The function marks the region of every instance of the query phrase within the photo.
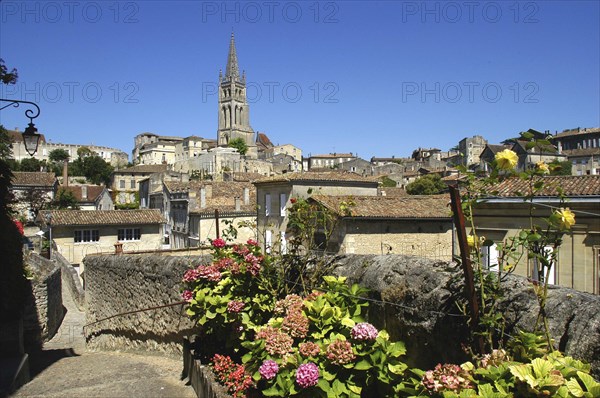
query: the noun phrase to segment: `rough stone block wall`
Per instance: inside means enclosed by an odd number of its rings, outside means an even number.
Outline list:
[[[208,261],[207,257],[196,256],[176,257],[149,254],[147,255],[124,255],[90,256],[85,259],[86,275],[86,315],[88,324],[121,313],[165,305],[183,301],[180,297],[182,276],[191,265]],[[151,350],[174,354],[181,354],[183,337],[193,334],[194,326],[185,313],[184,304],[116,317],[90,325],[84,331],[87,341],[87,347],[91,349],[126,350]]]
[[[51,339],[57,331],[62,321],[64,315],[64,311],[62,303],[62,293],[61,270],[48,260],[40,257],[34,254],[30,254],[26,259],[27,264],[31,264],[34,269],[35,277],[29,281],[30,285],[30,293],[25,304],[24,323],[24,333],[25,345],[28,350],[40,349],[44,341]]]
[[[75,268],[59,253],[55,251],[52,256],[54,260],[61,269],[62,279],[62,286],[69,291],[73,299],[79,310],[83,311],[84,309],[85,293],[78,274]]]
[[[458,311],[456,303],[462,296],[462,270],[453,264],[419,257],[399,255],[343,255],[327,259],[336,274],[347,276],[350,282],[359,284],[371,290],[371,297],[384,303],[372,302],[370,306],[370,321],[380,328],[386,328],[393,338],[405,341],[407,348],[407,363],[425,369],[432,368],[439,362],[459,362],[466,359],[461,346],[465,342],[467,319]],[[181,277],[190,264],[206,263],[209,258],[200,256],[174,257],[151,255],[124,255],[120,256],[91,256],[86,259],[87,275],[86,301],[88,322],[123,312],[180,301],[179,295]],[[85,330],[89,348],[157,350],[180,354],[183,337],[194,334],[194,326],[184,313],[181,305],[163,309],[118,317],[90,326]],[[600,378],[600,297],[566,288],[550,288],[547,306],[550,329],[560,351],[591,363],[594,377]],[[515,335],[518,329],[532,331],[539,309],[532,284],[525,278],[511,275],[505,285],[506,295],[499,307],[507,321],[506,333]]]
[[[462,270],[448,263],[418,257],[398,255],[346,255],[330,259],[336,274],[349,277],[349,281],[371,289],[373,299],[382,300],[386,304],[370,304],[370,318],[377,326],[386,328],[393,338],[403,340],[407,347],[407,363],[426,369],[431,368],[439,362],[456,362],[465,359],[461,346],[467,333],[466,320],[457,309],[456,300],[462,294]],[[546,308],[550,328],[556,347],[567,354],[590,363],[594,377],[600,378],[600,296],[565,288],[553,287],[549,289]],[[526,278],[510,275],[504,286],[506,294],[499,307],[507,321],[506,333],[514,336],[518,330],[532,331],[540,309],[532,285]]]

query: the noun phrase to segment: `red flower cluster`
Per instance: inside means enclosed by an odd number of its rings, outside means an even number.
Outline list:
[[[218,248],[222,248],[226,246],[226,241],[221,238],[217,238],[212,241],[212,243],[213,247]]]
[[[18,230],[21,235],[24,235],[24,228],[22,222],[18,220],[14,220],[14,223]]]
[[[268,326],[263,329],[257,333],[256,338],[257,340],[261,339],[265,339],[265,349],[269,354],[274,355],[278,355],[282,356],[292,351],[293,341],[292,337],[291,337],[280,329],[278,329]]]
[[[218,379],[228,390],[233,397],[246,397],[246,391],[254,385],[252,378],[249,374],[247,374],[243,365],[237,364],[228,356],[216,354],[213,358],[213,369]]]

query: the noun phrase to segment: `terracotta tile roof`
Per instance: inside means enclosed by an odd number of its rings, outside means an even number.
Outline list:
[[[561,188],[565,196],[600,196],[600,175],[587,175],[583,176],[547,176],[543,178],[546,187],[535,196],[550,197],[559,195],[559,188]],[[529,182],[516,178],[510,178],[502,182],[494,188],[498,191],[497,196],[510,197],[521,196],[517,193],[527,193],[529,189]]]
[[[190,213],[213,213],[216,208],[221,212],[235,212],[235,197],[240,198],[240,212],[256,212],[256,189],[252,183],[246,182],[212,182],[212,195],[206,198],[206,207],[200,208],[199,200],[197,200],[197,207],[190,209]],[[244,187],[249,189],[249,202],[247,205],[243,204]]]
[[[71,185],[66,187],[62,186],[61,189],[72,192],[75,198],[79,202],[95,202],[105,189],[105,186],[93,185]],[[87,197],[85,200],[83,197],[83,193],[84,187],[87,188]]]
[[[512,148],[510,149],[515,150],[518,146],[524,152],[540,154],[540,150],[542,154],[557,154],[558,152],[557,148],[552,145],[540,145],[538,148],[537,146],[531,149],[526,149],[526,145],[528,144],[528,141],[516,140]]]
[[[330,154],[332,153],[328,154],[323,154],[313,155],[309,157],[312,158],[340,158],[357,157],[351,153],[336,153]]]
[[[257,134],[256,143],[263,146],[264,147],[269,148],[274,146],[266,134],[262,133],[259,133]]]
[[[233,175],[233,180],[239,182],[252,182],[254,181],[265,177],[265,175],[259,173],[253,172],[234,172]]]
[[[19,142],[23,142],[23,136],[22,138],[23,131],[7,130],[6,130],[11,141],[15,143]],[[41,135],[39,143],[44,143],[46,142],[44,134],[39,134]]]
[[[114,174],[149,174],[167,171],[168,165],[164,164],[156,164],[154,165],[138,165],[123,169],[115,170]]]
[[[38,217],[38,221],[44,222],[47,213],[51,213],[52,226],[89,226],[112,225],[137,225],[160,224],[165,222],[159,210],[155,209],[139,209],[137,210],[97,210],[93,211],[77,210],[48,210],[40,211]]]
[[[408,196],[408,194],[404,188],[398,187],[379,187],[378,190],[381,196],[394,197],[404,197]]]
[[[485,146],[488,149],[494,154],[500,152],[505,149],[509,149],[512,147],[509,145],[491,144],[489,144]]]
[[[567,137],[577,135],[596,133],[600,133],[600,127],[597,127],[593,128],[585,128],[569,130],[559,133],[552,137],[550,138],[553,139]]]
[[[314,182],[356,182],[376,184],[376,182],[370,180],[369,178],[363,177],[355,173],[343,171],[328,171],[324,172],[303,172],[287,173],[264,178],[255,181],[256,184],[262,183],[281,182],[307,181]]]
[[[341,202],[350,203],[355,203],[349,207],[350,217],[365,218],[400,219],[441,219],[450,220],[451,216],[449,204],[450,199],[448,195],[412,196],[410,195],[402,197],[396,196],[336,196],[314,195],[310,198],[320,203],[340,216],[347,216],[340,208]]]
[[[12,181],[12,186],[34,186],[51,187],[55,184],[56,178],[54,173],[40,172],[13,172],[14,177]]]
[[[206,185],[211,182],[199,181],[194,181],[184,182],[173,180],[164,180],[163,182],[165,186],[169,192],[183,192],[199,190],[202,187]]]
[[[600,155],[600,147],[595,147],[597,148],[581,148],[575,149],[563,150],[563,154],[567,155],[569,157],[585,156]]]

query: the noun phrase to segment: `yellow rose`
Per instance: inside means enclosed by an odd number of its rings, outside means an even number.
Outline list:
[[[517,154],[513,151],[509,149],[506,149],[497,153],[495,156],[496,163],[499,168],[503,170],[511,170],[515,168],[518,162],[518,158]]]
[[[475,247],[475,239],[473,235],[469,235],[468,237],[467,235],[467,240],[468,246],[472,248]]]
[[[550,170],[548,165],[544,162],[542,161],[540,161],[536,163],[536,169],[544,174],[549,174]]]
[[[570,229],[574,224],[575,226],[575,214],[568,208],[561,208],[560,210],[555,213],[558,217],[558,223],[560,228],[563,229]]]

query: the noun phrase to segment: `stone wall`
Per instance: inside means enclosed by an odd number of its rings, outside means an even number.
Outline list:
[[[52,252],[52,257],[61,270],[61,279],[63,288],[68,289],[73,300],[80,311],[84,311],[85,293],[79,276],[77,270],[57,251]]]
[[[382,256],[370,255],[337,256],[331,260],[336,274],[348,276],[350,281],[371,289],[373,299],[384,300],[386,304],[370,304],[370,318],[378,326],[387,328],[393,338],[406,342],[408,363],[421,368],[431,368],[439,362],[454,362],[466,359],[460,345],[467,332],[465,319],[458,310],[456,304],[457,295],[462,295],[459,283],[463,281],[462,270],[444,262],[438,262],[418,257],[395,255]],[[556,347],[567,354],[591,363],[592,373],[596,378],[600,378],[600,297],[566,288],[553,287],[549,289],[546,311],[550,328]],[[518,276],[510,276],[505,285],[507,295],[499,306],[507,321],[507,333],[514,336],[518,330],[532,331],[539,309],[532,284],[526,279]]]
[[[386,328],[394,338],[405,341],[408,350],[407,363],[422,368],[431,368],[439,362],[457,362],[466,359],[460,345],[467,334],[465,317],[457,310],[456,299],[463,296],[459,286],[463,271],[450,264],[418,257],[398,255],[344,255],[329,259],[335,273],[349,277],[350,281],[371,289],[371,298],[385,302],[385,304],[370,303],[370,321],[380,328]],[[120,256],[90,256],[85,259],[88,274],[86,295],[88,323],[117,313],[178,302],[181,277],[190,264],[196,265],[209,258],[200,256],[176,257],[149,255],[124,255]],[[88,327],[85,331],[89,348],[120,349],[149,349],[180,354],[183,337],[194,333],[194,326],[184,313],[182,306],[178,306],[113,318]],[[600,378],[600,297],[564,288],[550,288],[547,308],[550,327],[558,348],[570,355],[591,363],[594,376]],[[514,276],[509,278],[506,284],[507,298],[499,305],[508,322],[506,333],[515,334],[519,328],[528,331],[532,329],[538,312],[538,304],[530,282],[523,278]]]
[[[124,255],[88,256],[84,261],[86,269],[86,290],[87,324],[121,313],[180,302],[181,278],[191,264],[197,264],[207,258],[197,256],[175,257],[149,254],[147,255]],[[91,349],[130,350],[153,350],[173,354],[181,354],[183,337],[193,333],[194,325],[185,314],[184,304],[157,309],[116,317],[87,326],[84,331],[87,341],[87,347]]]
[[[24,321],[24,337],[26,349],[31,350],[40,349],[44,341],[47,341],[53,337],[57,331],[62,321],[64,314],[64,309],[62,303],[62,294],[61,269],[51,261],[31,252],[25,257],[24,261],[32,272],[34,276],[29,280],[30,288],[30,292],[25,305]]]

